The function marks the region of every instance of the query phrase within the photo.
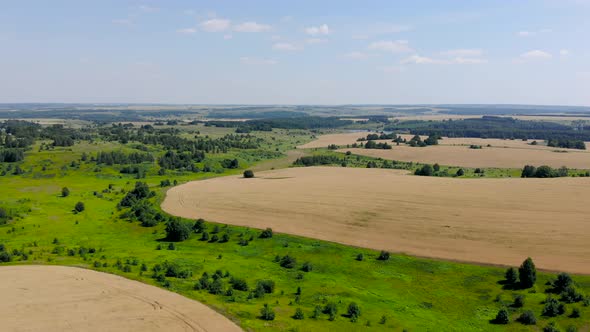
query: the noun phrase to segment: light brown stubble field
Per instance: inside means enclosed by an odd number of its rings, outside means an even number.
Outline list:
[[[398,171],[379,169],[312,167],[286,169],[257,173],[253,180],[232,176],[193,182],[170,189],[162,205],[163,209],[172,214],[189,218],[200,218],[223,223],[260,228],[270,227],[276,231],[357,246],[421,256],[490,264],[515,265],[530,255],[540,268],[578,273],[590,273],[589,219],[587,202],[590,195],[590,178],[526,179],[462,179],[408,176]]]

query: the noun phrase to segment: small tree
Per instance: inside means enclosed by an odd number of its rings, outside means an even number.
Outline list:
[[[295,258],[288,255],[286,255],[281,258],[279,262],[280,266],[286,268],[294,268],[296,264],[296,260]]]
[[[272,238],[273,234],[273,232],[271,228],[265,228],[267,229],[263,230],[259,236],[261,238]]]
[[[200,233],[204,230],[206,229],[205,223],[204,219],[200,218],[199,219],[198,218],[193,226],[193,230],[196,232],[194,233]]]
[[[301,270],[305,272],[311,272],[313,268],[312,264],[309,262],[305,262],[305,264],[304,262]]]
[[[525,325],[535,325],[537,321],[537,320],[534,314],[531,310],[528,310],[524,312],[519,316],[518,321]]]
[[[508,324],[509,322],[509,315],[507,310],[503,308],[504,309],[500,309],[495,318],[494,321],[495,324]]]
[[[293,319],[299,320],[303,320],[304,318],[304,314],[302,310],[300,309],[302,308],[297,308],[293,317]]]
[[[62,198],[63,197],[68,197],[70,195],[70,191],[67,187],[63,187],[61,191]]]
[[[166,227],[167,239],[175,242],[183,241],[189,238],[191,231],[191,229],[189,225],[176,218],[174,218],[168,222]]]
[[[254,176],[254,174],[252,170],[245,170],[243,174],[243,177],[246,178],[253,178]]]
[[[329,320],[331,320],[331,321],[335,319],[338,309],[336,303],[332,302],[328,302],[324,308],[323,313],[329,315]]]
[[[351,302],[348,307],[347,312],[348,317],[350,318],[352,322],[356,322],[360,316],[361,313],[360,308],[355,302]]]
[[[536,280],[536,268],[532,259],[529,256],[522,264],[519,269],[519,277],[520,283],[523,288],[531,288],[535,284]]]
[[[572,312],[569,317],[572,318],[579,318],[581,316],[580,311],[580,309],[578,308],[574,308],[573,307]]]
[[[85,206],[83,202],[77,202],[74,208],[74,210],[78,213],[83,212],[85,210]]]
[[[557,277],[555,281],[553,283],[554,290],[558,293],[564,292],[567,288],[573,285],[573,281],[571,277],[568,273],[560,273]]]
[[[464,175],[465,172],[463,172],[465,171],[461,168],[457,170],[456,175],[457,176],[459,177]]]
[[[362,253],[358,253],[360,254],[357,254],[356,259],[358,261],[363,261],[364,259],[364,255]]]
[[[511,267],[507,269],[505,275],[505,279],[508,284],[513,285],[517,283],[518,279],[518,274],[516,269],[512,267]]]
[[[274,311],[270,308],[268,304],[264,304],[263,308],[261,310],[261,318],[264,320],[271,321],[275,319],[275,315]]]
[[[524,307],[525,301],[524,295],[519,294],[514,298],[513,307],[518,308]]]
[[[390,259],[390,253],[386,251],[381,251],[377,259],[380,260],[385,261]]]

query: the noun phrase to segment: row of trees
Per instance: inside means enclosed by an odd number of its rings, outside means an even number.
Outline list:
[[[554,169],[549,166],[544,165],[537,168],[537,167],[530,165],[525,165],[521,173],[521,178],[545,178],[564,177],[568,176],[568,169],[564,166],[558,169]]]

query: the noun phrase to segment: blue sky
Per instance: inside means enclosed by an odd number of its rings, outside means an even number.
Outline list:
[[[590,105],[590,0],[402,1],[320,1],[192,1],[184,0],[150,1],[80,0],[20,1],[0,0],[0,102],[91,102],[255,104],[393,104],[416,103],[496,103]]]

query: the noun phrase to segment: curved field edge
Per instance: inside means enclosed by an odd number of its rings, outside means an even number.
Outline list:
[[[168,331],[210,331],[232,332],[242,331],[239,327],[225,317],[205,305],[172,292],[143,283],[112,274],[75,267],[40,265],[14,265],[0,267],[0,291],[3,295],[3,300],[0,304],[0,319],[3,323],[3,330],[43,330],[48,331],[71,330],[98,331],[112,330],[117,331],[159,331],[165,326]]]

